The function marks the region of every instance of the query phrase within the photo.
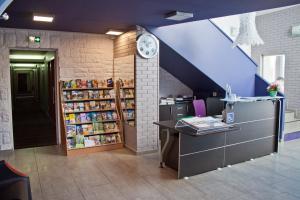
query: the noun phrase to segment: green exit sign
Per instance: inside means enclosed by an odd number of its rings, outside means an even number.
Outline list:
[[[29,40],[30,42],[39,43],[41,42],[41,40],[40,36],[29,36]]]

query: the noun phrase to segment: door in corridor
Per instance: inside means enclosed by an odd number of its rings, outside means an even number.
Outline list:
[[[13,109],[13,119],[14,141],[14,145],[16,149],[23,148],[53,145],[57,143],[56,133],[55,90],[55,67],[54,52],[20,51],[14,50],[16,51],[11,51],[11,60],[10,58],[11,66],[12,97]]]

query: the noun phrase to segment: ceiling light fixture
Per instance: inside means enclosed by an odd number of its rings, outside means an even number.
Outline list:
[[[48,14],[48,16],[44,15],[34,15],[33,17],[33,21],[45,22],[52,23],[54,19],[54,17],[53,16],[49,16]]]
[[[9,19],[9,15],[7,13],[3,13],[0,17],[1,20],[3,20],[7,21]]]
[[[169,20],[181,21],[184,20],[191,18],[195,17],[194,16],[193,13],[182,12],[176,11],[172,11],[174,12],[167,13],[165,18]]]
[[[234,46],[241,45],[257,46],[265,44],[264,43],[264,42],[261,38],[257,30],[255,18],[256,18],[256,13],[254,12],[250,12],[252,13],[248,13],[240,15],[240,22],[239,33],[234,43]]]
[[[26,55],[12,54],[14,55],[10,55],[9,58],[13,60],[44,60],[45,56],[43,55]]]
[[[112,35],[117,36],[123,34],[124,32],[117,30],[109,30],[105,33],[108,35]]]
[[[10,65],[13,67],[36,67],[37,65],[38,64],[24,63],[14,63]]]

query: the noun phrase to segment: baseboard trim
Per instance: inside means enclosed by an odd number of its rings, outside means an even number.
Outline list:
[[[293,140],[298,139],[300,138],[300,132],[294,132],[292,133],[288,133],[284,135],[284,141],[289,141]]]
[[[139,151],[139,152],[135,149],[125,144],[125,147],[129,150],[136,155],[141,155],[154,153],[158,152],[158,150],[154,150],[144,151]]]

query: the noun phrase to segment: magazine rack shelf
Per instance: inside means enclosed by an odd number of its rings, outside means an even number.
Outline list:
[[[89,81],[81,80],[62,81],[60,83],[60,89],[61,93],[60,97],[61,107],[61,132],[62,144],[64,147],[66,155],[72,155],[103,151],[123,148],[123,134],[121,124],[121,119],[120,112],[116,103],[115,87],[98,86],[101,82],[95,80]],[[102,85],[106,84],[105,80]]]
[[[122,123],[124,123],[123,126],[126,126],[135,127],[135,120],[136,122],[135,113],[136,108],[135,103],[135,91],[134,82],[133,80],[124,82],[120,80],[119,79],[116,83],[116,98],[119,110],[120,110],[120,115]]]

